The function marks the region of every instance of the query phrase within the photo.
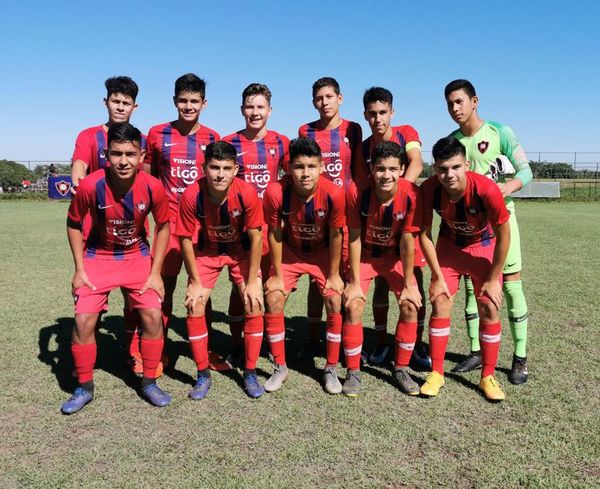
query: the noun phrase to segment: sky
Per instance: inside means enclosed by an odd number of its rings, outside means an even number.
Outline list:
[[[384,86],[394,92],[395,125],[410,124],[419,131],[424,151],[429,151],[434,142],[456,128],[447,113],[443,95],[444,85],[455,78],[467,78],[475,84],[480,100],[479,115],[511,126],[530,157],[553,160],[549,152],[599,152],[595,155],[579,155],[578,160],[600,161],[600,1],[506,1],[502,2],[452,1],[286,1],[111,1],[0,1],[0,160],[70,160],[76,136],[82,129],[106,122],[104,79],[118,75],[129,75],[139,84],[138,109],[130,121],[145,133],[153,125],[176,118],[172,99],[175,78],[190,71],[207,80],[207,105],[200,122],[225,135],[244,127],[239,108],[244,87],[253,82],[267,83],[273,94],[270,128],[294,138],[300,125],[317,117],[311,102],[311,83],[323,76],[333,76],[340,82],[344,99],[342,117],[360,122],[366,135],[370,132],[362,114],[362,93],[372,85]]]

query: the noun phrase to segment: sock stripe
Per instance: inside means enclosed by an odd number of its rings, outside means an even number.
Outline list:
[[[499,343],[501,340],[501,333],[500,333],[493,335],[482,333],[480,333],[479,337],[481,342],[492,343]]]
[[[361,353],[362,349],[362,345],[355,348],[347,349],[345,347],[344,351],[346,355],[351,356],[357,355]]]
[[[198,341],[208,336],[208,333],[206,333],[201,335],[195,336],[189,336],[189,341]]]
[[[434,328],[430,327],[429,333],[431,337],[432,336],[440,337],[449,336],[450,332],[450,327],[440,328]]]
[[[254,333],[248,333],[244,332],[245,336],[246,336],[262,337],[263,335],[263,333],[262,332]]]
[[[465,313],[465,320],[468,321],[474,320],[479,318],[479,317],[478,313]]]
[[[285,339],[285,332],[280,333],[271,335],[268,335],[268,338],[271,343],[282,341]]]
[[[242,314],[242,316],[232,315],[228,315],[228,320],[231,321],[236,321],[240,322],[243,321],[244,317]]]
[[[337,334],[328,332],[326,334],[326,339],[327,341],[336,342],[338,343],[341,342],[342,336],[341,334]]]
[[[525,321],[528,317],[528,313],[525,313],[524,315],[513,317],[509,316],[508,319],[511,322],[518,323],[516,322],[521,322]]]
[[[407,350],[413,350],[415,345],[415,343],[408,343],[398,342],[398,347]]]
[[[385,331],[387,329],[387,325],[385,324],[376,324],[374,327],[375,331]]]

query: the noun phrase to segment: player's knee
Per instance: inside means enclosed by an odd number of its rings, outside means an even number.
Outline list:
[[[99,315],[87,314],[75,314],[75,322],[74,335],[82,342],[88,342],[94,337],[96,324],[99,320]]]
[[[156,339],[161,337],[163,333],[163,329],[161,313],[160,309],[139,309],[140,317],[145,338]]]
[[[400,314],[402,319],[408,321],[416,320],[417,312],[417,308],[411,301],[403,300],[400,304]]]
[[[499,320],[499,316],[498,309],[494,306],[492,302],[488,300],[479,300],[478,303],[478,307],[480,319],[481,322],[490,323],[496,322]]]
[[[327,313],[339,313],[341,310],[341,296],[337,294],[330,296],[324,298],[325,309]]]
[[[360,299],[355,299],[350,302],[346,309],[348,324],[356,324],[361,321],[364,310],[364,300]]]
[[[277,290],[276,291],[270,292],[265,296],[266,304],[268,311],[273,314],[277,314],[283,312],[285,303],[285,296],[281,291]]]

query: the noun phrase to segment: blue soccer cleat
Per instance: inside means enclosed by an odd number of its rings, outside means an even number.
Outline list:
[[[212,383],[210,372],[208,369],[202,371],[198,371],[196,384],[193,388],[189,393],[189,397],[194,400],[200,400],[204,399],[207,395]]]
[[[70,398],[62,404],[61,409],[62,413],[67,414],[72,414],[79,411],[87,404],[93,400],[93,394],[89,391],[81,387],[77,387]]]
[[[157,407],[164,407],[168,405],[171,401],[171,396],[167,393],[162,390],[156,383],[152,383],[142,388],[142,394],[145,399],[153,405]]]
[[[252,371],[253,372],[245,372],[243,376],[244,384],[244,389],[248,396],[252,398],[259,398],[263,395],[265,391],[263,386],[259,382],[256,373]]]

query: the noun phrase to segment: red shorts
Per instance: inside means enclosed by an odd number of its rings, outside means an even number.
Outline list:
[[[492,264],[495,245],[495,238],[488,244],[484,246],[479,243],[462,248],[457,246],[448,240],[442,238],[437,241],[436,250],[439,264],[450,293],[452,296],[456,293],[458,289],[461,276],[469,275],[472,280],[476,297],[478,296],[482,286],[489,274]],[[484,296],[480,300],[486,301],[490,299]]]
[[[414,246],[414,267],[418,268],[422,268],[426,265],[426,261],[421,249],[419,237],[415,235],[414,241],[415,245]]]
[[[403,290],[405,282],[403,274],[402,262],[398,258],[392,255],[373,258],[371,256],[368,261],[361,259],[360,268],[360,276],[361,288],[364,294],[367,294],[371,281],[377,276],[383,277],[389,285],[390,290],[399,296]]]
[[[222,270],[227,265],[229,273],[229,278],[233,283],[237,285],[248,282],[250,260],[249,259],[249,254],[244,251],[239,253],[235,253],[231,256],[225,255],[200,255],[196,256],[196,265],[203,288],[213,289]],[[260,269],[258,274],[261,274]]]
[[[90,281],[97,289],[93,290],[86,286],[82,286],[76,290],[74,298],[76,314],[93,314],[108,310],[108,297],[111,290],[121,287],[127,294],[129,309],[161,309],[161,302],[159,296],[153,289],[148,289],[142,296],[138,292],[143,286],[148,278],[151,267],[151,257],[138,256],[121,260],[116,260],[112,258],[84,258],[84,268]]]
[[[307,274],[317,283],[320,292],[322,296],[327,297],[340,295],[331,289],[324,292],[326,281],[329,275],[330,256],[328,247],[310,255],[302,253],[298,253],[289,246],[284,243],[282,258],[282,271],[285,291],[288,292],[295,290],[299,279],[302,275]],[[271,275],[274,273],[271,268]]]

